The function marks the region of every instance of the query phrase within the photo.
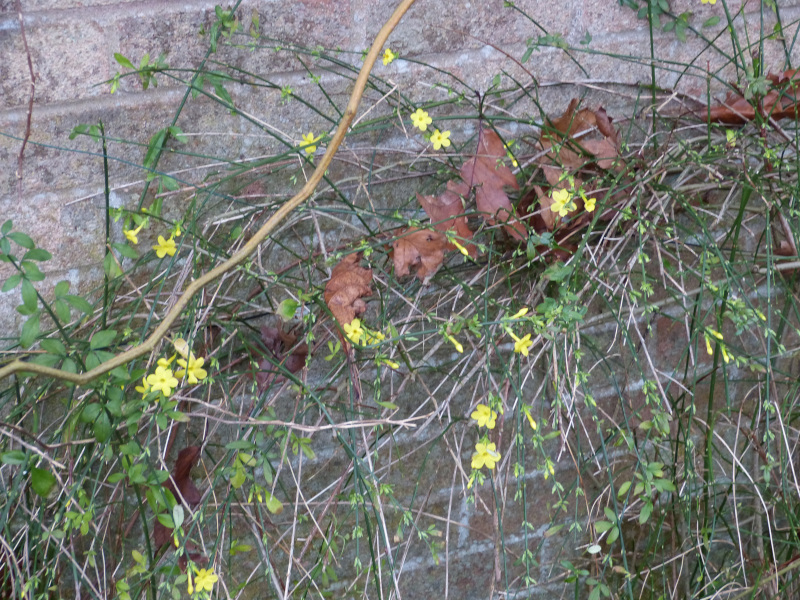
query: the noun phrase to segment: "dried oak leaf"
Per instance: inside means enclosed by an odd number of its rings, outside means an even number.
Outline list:
[[[772,88],[761,100],[761,109],[762,114],[776,120],[787,118],[800,118],[800,113],[798,91],[800,84],[800,70],[795,69],[785,71],[778,75],[768,73],[767,78],[772,83]],[[707,118],[709,122],[713,122],[734,125],[742,125],[756,118],[756,107],[742,95],[728,92],[725,101],[710,108],[706,114],[698,113],[702,117]]]
[[[304,367],[309,350],[307,344],[303,343],[296,346],[297,337],[291,333],[285,332],[281,329],[272,327],[262,326],[260,330],[262,342],[272,360],[265,358],[258,361],[259,371],[255,376],[260,394],[268,387],[270,382],[280,373],[275,364],[281,365],[291,373],[296,373]]]
[[[190,508],[195,508],[201,499],[201,495],[190,476],[191,471],[199,459],[201,448],[197,446],[189,446],[180,451],[170,478],[162,486],[170,491],[179,502],[183,499]],[[172,536],[172,530],[164,526],[160,521],[156,520],[153,532],[154,547],[159,548],[163,545],[171,542]]]
[[[350,324],[356,316],[364,313],[367,305],[360,298],[371,295],[372,291],[371,285],[373,273],[371,268],[364,268],[359,265],[361,253],[347,255],[332,270],[331,278],[326,285],[324,295],[325,301],[333,315],[342,327],[346,324]]]
[[[474,232],[468,227],[467,219],[464,215],[464,207],[463,198],[469,195],[470,188],[466,183],[453,180],[449,180],[445,191],[438,196],[428,196],[417,194],[418,201],[430,218],[434,227],[441,232],[453,231],[457,237],[463,240],[471,240]],[[473,258],[477,255],[477,246],[471,242],[461,241],[459,242]],[[451,250],[456,248],[449,243],[446,249]]]
[[[392,244],[393,250],[392,254],[395,268],[395,272],[398,277],[408,275],[413,268],[418,279],[425,283],[433,276],[443,263],[445,251],[448,247],[447,236],[440,232],[432,230],[409,228],[398,233],[398,237]]]
[[[520,241],[526,238],[525,228],[518,220],[507,194],[504,190],[504,185],[518,190],[519,186],[513,173],[502,161],[506,156],[506,148],[497,134],[492,129],[481,129],[476,155],[461,166],[460,175],[465,183],[476,188],[476,204],[478,211],[490,215],[486,220],[490,223],[501,222],[509,234]]]

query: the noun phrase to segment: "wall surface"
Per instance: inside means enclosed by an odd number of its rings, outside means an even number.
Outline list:
[[[8,218],[53,254],[40,289],[47,298],[55,282],[66,278],[80,291],[92,290],[101,281],[105,231],[104,174],[99,145],[86,137],[68,138],[75,125],[102,122],[109,138],[111,207],[134,207],[139,200],[146,174],[141,166],[149,137],[175,119],[189,139],[186,153],[166,156],[159,165],[160,172],[173,174],[188,191],[226,161],[245,161],[280,150],[281,145],[267,134],[273,129],[298,142],[304,132],[332,130],[331,121],[303,105],[281,101],[281,86],[319,106],[326,102],[314,78],[319,76],[332,100],[342,107],[349,93],[349,81],[337,72],[301,65],[294,54],[259,45],[267,40],[344,50],[343,61],[359,66],[358,56],[394,8],[390,0],[244,0],[237,12],[246,32],[259,20],[259,36],[252,47],[221,42],[218,52],[209,56],[207,31],[214,22],[214,1],[21,0],[21,15],[14,0],[0,0],[0,221]],[[447,96],[449,88],[487,91],[497,75],[519,78],[537,87],[544,111],[559,115],[573,97],[584,95],[621,121],[633,111],[646,113],[643,88],[655,73],[664,105],[678,111],[687,96],[701,103],[723,92],[723,83],[737,73],[726,57],[730,43],[722,22],[705,30],[713,46],[691,35],[683,43],[671,32],[656,34],[652,61],[648,23],[614,0],[548,2],[519,0],[515,9],[500,0],[418,0],[389,40],[400,58],[388,66],[377,64],[374,72],[411,98],[429,100]],[[386,465],[386,480],[403,489],[405,472],[425,472],[427,479],[413,483],[425,499],[425,512],[442,530],[448,527],[448,574],[424,546],[408,557],[406,571],[420,574],[419,579],[404,578],[401,591],[406,598],[441,597],[447,584],[450,597],[489,598],[498,584],[494,513],[485,505],[469,505],[452,472],[444,482],[425,463],[450,457],[450,449],[438,443],[442,430],[430,427],[422,438],[404,434],[395,439],[399,454],[409,454],[408,465]],[[531,525],[531,537],[541,542],[537,580],[552,577],[554,563],[574,550],[545,541],[544,533],[552,524],[546,475],[531,458],[528,474],[534,512],[522,517],[514,504],[502,518],[518,533],[525,518]],[[205,61],[206,68],[236,68],[248,84],[226,85],[240,114],[233,116],[203,95],[186,100],[187,69],[197,68]],[[669,369],[680,361],[688,342],[680,337],[681,324],[663,316],[652,320],[638,314],[639,323],[653,333],[644,345]],[[113,57],[119,52],[137,65],[146,52],[153,58],[164,52],[171,71],[157,75],[158,85],[144,90],[136,76],[124,77],[113,95],[108,82],[122,69]],[[320,472],[319,489],[333,484],[345,469],[342,456],[320,450],[307,469]],[[17,290],[0,295],[0,338],[18,334],[23,318],[13,309],[21,301]],[[691,12],[690,23],[699,28],[710,17],[723,15],[722,4],[701,4],[699,0],[670,0],[673,13]],[[800,59],[796,43],[786,57],[785,46],[772,38],[763,43],[764,63],[777,72]],[[621,386],[599,385],[594,398],[611,410],[619,395],[638,399],[643,381],[626,381]],[[530,41],[545,34],[560,34],[576,51],[549,46],[536,49],[524,65],[519,63]],[[778,1],[786,40],[798,35],[799,2]],[[599,322],[584,332],[611,348],[616,345],[615,323]],[[758,3],[750,1],[736,23],[745,31],[762,17]],[[452,401],[453,414],[466,415],[473,398],[467,394]],[[185,204],[167,194],[164,214],[177,217]],[[560,581],[534,591],[547,598],[563,592]],[[509,552],[518,556],[528,538],[508,538]],[[742,245],[754,249],[760,232],[754,228]],[[399,133],[387,143],[403,149],[408,141]],[[112,224],[112,238],[122,240],[121,224]],[[766,10],[764,30],[772,29],[774,15]],[[535,131],[540,118],[532,111],[530,131]],[[0,282],[12,272],[0,263]],[[726,9],[735,14],[741,4],[729,1]],[[554,442],[551,451],[570,463]],[[634,360],[620,349],[620,362]],[[380,99],[370,91],[368,107]],[[436,75],[422,63],[442,69]],[[537,389],[536,373],[527,384]],[[33,97],[29,61],[35,77]],[[270,85],[255,86],[256,76]]]

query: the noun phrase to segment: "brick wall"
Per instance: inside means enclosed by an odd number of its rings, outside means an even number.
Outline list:
[[[85,138],[67,139],[76,124],[103,122],[109,136],[111,205],[133,207],[142,191],[144,146],[154,132],[172,121],[185,97],[185,73],[158,74],[158,86],[144,91],[135,77],[125,78],[113,96],[105,82],[121,69],[112,56],[117,51],[137,63],[145,52],[153,58],[164,51],[170,68],[195,68],[207,57],[208,37],[198,33],[214,24],[214,1],[190,0],[180,2],[23,0],[21,21],[13,0],[0,0],[0,181],[0,213],[53,254],[41,289],[47,296],[53,283],[65,278],[86,292],[101,280],[105,222],[102,161],[96,144]],[[532,21],[498,0],[459,0],[447,3],[419,0],[389,40],[401,58],[389,66],[377,65],[374,72],[412,98],[427,100],[446,96],[447,90],[430,86],[437,81],[460,90],[455,81],[414,61],[419,61],[451,73],[473,89],[485,91],[499,72],[526,82],[535,77],[543,110],[558,115],[573,96],[585,94],[620,120],[641,109],[644,92],[636,84],[650,82],[650,38],[646,22],[613,0],[551,3],[523,0],[515,3]],[[525,592],[551,598],[565,589],[555,570],[559,560],[573,556],[587,540],[578,534],[565,539],[544,536],[557,518],[549,485],[572,468],[569,457],[555,440],[546,449],[560,459],[553,479],[547,479],[538,457],[527,456],[528,514],[522,517],[522,504],[509,501],[499,510],[485,488],[477,504],[467,504],[462,474],[451,469],[454,452],[467,461],[471,447],[458,436],[446,437],[450,420],[443,419],[419,436],[405,431],[380,448],[408,458],[400,466],[381,453],[383,481],[395,484],[403,504],[425,527],[433,523],[443,535],[442,561],[437,565],[424,544],[410,545],[399,590],[407,599],[445,595],[485,599],[505,587],[497,573],[519,576],[519,566],[511,566],[526,546],[536,551],[536,580],[550,582]],[[190,137],[187,154],[165,156],[158,169],[176,175],[186,190],[202,183],[212,157],[240,161],[281,149],[264,131],[272,126],[297,140],[307,131],[329,131],[332,123],[301,104],[281,102],[280,86],[288,86],[317,106],[326,103],[317,86],[292,53],[240,46],[223,43],[210,59],[268,79],[273,88],[229,83],[228,89],[242,115],[233,115],[202,96],[187,101],[176,122]],[[246,29],[257,15],[262,37],[359,53],[395,7],[393,2],[362,0],[243,1],[237,12]],[[709,70],[722,80],[734,74],[724,55],[729,43],[722,35],[711,49],[692,37],[684,44],[671,33],[656,34],[656,75],[660,86],[703,99]],[[668,386],[690,345],[682,336],[682,310],[674,318],[638,316],[631,324],[643,332],[642,346],[657,356]],[[595,400],[612,415],[623,400],[631,407],[641,406],[641,378],[610,378],[605,372],[595,387]],[[324,441],[317,443],[317,458],[305,467],[314,481],[305,491],[323,490],[347,470],[348,460]],[[617,325],[599,323],[583,333],[614,352],[613,363],[623,373],[638,357],[619,341]],[[527,39],[543,35],[542,28],[578,48],[588,32],[592,38],[584,53],[549,47],[536,50],[523,68],[503,52],[518,58],[525,52]],[[18,178],[18,159],[28,116],[29,72],[19,23],[23,22],[36,80],[30,137]],[[18,291],[0,295],[0,335],[16,333],[21,325]],[[313,57],[308,60],[334,102],[342,107],[349,93],[349,80],[334,72],[314,69]],[[470,392],[480,375],[459,379],[464,391],[444,407],[449,418],[466,418],[475,399]],[[671,1],[675,14],[691,11],[694,26],[721,12],[721,7],[687,0]],[[795,39],[800,8],[794,3],[778,2],[787,40]],[[769,39],[764,46],[765,63],[776,70],[784,68],[783,46]],[[534,364],[525,375],[530,401],[545,375]],[[501,553],[497,546],[496,510],[510,532]],[[431,399],[424,386],[409,385],[406,396],[424,403]],[[186,198],[166,198],[166,214],[178,217]],[[380,141],[388,147],[403,148],[408,140],[398,132]],[[413,186],[385,192],[384,205],[407,196]],[[341,568],[342,588],[356,552],[351,546]],[[249,558],[231,568],[243,579],[248,567],[259,568]],[[744,7],[752,24],[759,18],[754,1]],[[449,464],[444,476],[430,465]],[[755,247],[760,230],[754,230],[748,243]],[[701,350],[696,368],[708,367]],[[366,100],[375,104],[380,97],[372,90]],[[236,440],[238,428],[220,434]],[[586,438],[597,443],[598,433],[593,428]],[[712,80],[712,92],[719,93],[722,83]],[[289,195],[293,186],[285,181],[281,191]],[[708,392],[701,381],[691,392]],[[527,106],[532,120],[539,120],[534,107]],[[532,524],[526,539],[523,518]],[[672,66],[691,62],[695,70]],[[122,236],[118,223],[113,234],[118,241]],[[404,417],[413,417],[416,411],[404,408]],[[0,280],[10,272],[0,264]],[[641,59],[615,60],[614,54]],[[400,514],[387,528],[397,529]],[[343,59],[358,65],[352,54]],[[437,366],[451,359],[439,356]],[[427,390],[441,382],[429,380]],[[417,477],[409,487],[408,473]]]

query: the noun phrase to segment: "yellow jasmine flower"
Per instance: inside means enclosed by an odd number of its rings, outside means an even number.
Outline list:
[[[533,343],[530,338],[531,338],[531,334],[527,334],[522,338],[517,337],[513,332],[509,332],[512,337],[515,341],[514,350],[515,353],[520,353],[526,357],[529,355],[529,348],[532,347]]]
[[[469,256],[469,251],[456,240],[454,239],[449,241],[465,256]]]
[[[392,361],[388,359],[383,359],[383,363],[388,366],[392,369],[395,370],[399,369],[400,365],[396,362]]]
[[[716,0],[701,0],[701,3],[704,4],[709,4],[714,5],[716,2]]]
[[[170,238],[165,240],[163,236],[158,236],[158,244],[153,246],[153,248],[156,252],[158,258],[163,258],[165,255],[174,256],[176,252],[176,245],[173,237],[171,235]]]
[[[724,361],[727,365],[732,360],[732,356],[728,353],[726,348],[724,344],[720,345]]]
[[[142,380],[142,386],[135,386],[135,391],[141,393],[144,398],[150,391],[150,386],[147,381],[147,376],[144,376]]]
[[[191,568],[188,571],[188,585],[187,590],[189,595],[193,595],[194,591]]]
[[[305,146],[305,150],[306,154],[311,155],[316,151],[317,147],[315,143],[323,136],[319,136],[315,138],[313,132],[309,131],[309,133],[302,136],[303,141],[301,146]]]
[[[129,230],[123,229],[123,233],[128,240],[135,245],[139,244],[138,239],[138,234],[144,225],[140,225],[137,229]]]
[[[716,338],[721,341],[724,339],[722,334],[719,332],[709,328],[707,328],[708,333],[709,333]]]
[[[477,421],[479,427],[486,427],[492,430],[495,426],[496,422],[497,413],[484,404],[478,404],[475,411],[471,414],[471,418]]]
[[[446,338],[453,344],[455,348],[458,353],[463,353],[464,350],[462,344],[455,338],[451,335],[450,334],[446,334]]]
[[[490,470],[494,468],[496,463],[500,461],[501,456],[496,450],[496,443],[487,443],[485,444],[480,442],[476,444],[475,451],[472,456],[471,468],[475,469],[479,469],[486,465]]]
[[[550,210],[557,213],[562,217],[568,215],[570,211],[575,210],[575,203],[571,201],[571,196],[568,190],[564,189],[560,189],[552,193],[553,204],[550,205]]]
[[[173,346],[178,354],[179,354],[184,358],[188,358],[191,354],[188,343],[182,338],[177,338],[172,341]]]
[[[175,225],[175,229],[173,230],[172,234],[174,237],[178,237],[182,234],[181,228],[181,224],[180,222]]]
[[[196,587],[198,592],[206,591],[211,592],[213,591],[213,586],[218,580],[218,576],[214,573],[212,569],[200,569],[197,573],[195,580]]]
[[[176,357],[177,356],[173,354],[173,356],[168,359],[162,357],[157,360],[157,365],[165,368],[170,366]]]
[[[590,213],[594,211],[596,207],[596,198],[592,197],[593,198],[584,199],[584,207],[586,211]]]
[[[428,113],[420,108],[418,108],[415,112],[411,114],[411,119],[413,126],[423,131],[427,131],[427,126],[432,123],[432,118],[430,118]]]
[[[507,156],[511,162],[514,167],[518,167],[518,162],[513,155],[510,148],[514,145],[514,140],[510,140],[508,143],[504,144],[506,151]]]
[[[381,331],[376,331],[364,330],[364,337],[367,344],[373,344],[378,343],[385,340],[385,336]]]
[[[384,53],[383,58],[383,65],[385,66],[389,64],[395,60],[399,55],[391,50],[390,48],[387,48]]]
[[[532,429],[535,431],[539,428],[535,420],[532,416],[531,412],[531,408],[528,406],[524,406],[523,411],[529,422]]]
[[[186,375],[188,384],[197,384],[201,380],[207,377],[207,371],[202,368],[204,363],[204,357],[196,358],[190,354],[188,360],[182,359],[178,359],[177,364],[184,368],[177,370],[176,375],[178,378],[182,378]]]
[[[169,396],[172,392],[173,388],[177,388],[179,382],[173,375],[172,370],[158,365],[154,374],[149,375],[147,378],[147,382],[151,387],[153,391],[161,391],[165,396]]]
[[[450,131],[441,132],[436,128],[434,132],[431,136],[430,141],[432,142],[434,150],[438,150],[442,147],[449,147],[451,144],[450,140],[448,139],[451,133]]]
[[[513,320],[521,318],[525,316],[529,310],[527,307],[523,307],[513,315],[508,318]]]
[[[710,340],[709,336],[706,333],[704,336],[708,355],[713,355],[713,349]]]
[[[356,343],[360,343],[361,338],[365,335],[361,325],[360,319],[356,318],[349,324],[344,324],[344,329],[346,336],[351,342]]]

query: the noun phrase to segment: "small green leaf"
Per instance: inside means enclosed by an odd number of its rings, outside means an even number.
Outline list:
[[[161,513],[157,517],[158,521],[165,527],[169,529],[174,529],[174,523],[171,515]]]
[[[172,517],[174,525],[176,528],[181,526],[184,521],[184,510],[182,504],[176,504],[172,510]]]
[[[12,232],[6,235],[9,238],[17,244],[29,250],[33,249],[35,245],[32,239],[28,235],[21,232]]]
[[[21,266],[24,271],[27,278],[33,281],[40,281],[45,279],[45,275],[41,271],[38,266],[35,262],[27,261],[22,261]]]
[[[612,522],[617,522],[617,517],[613,510],[613,509],[607,506],[603,509],[607,518]]]
[[[712,17],[708,19],[703,23],[702,28],[706,28],[715,26],[716,25],[720,22],[720,17],[718,16],[712,16]]]
[[[615,526],[610,532],[607,538],[607,544],[611,545],[612,544],[618,539],[620,532],[619,527]]]
[[[375,400],[375,403],[380,406],[389,410],[397,410],[398,406],[390,402],[381,401]]]
[[[607,531],[613,527],[613,523],[606,521],[597,521],[594,526],[597,533],[603,533]]]
[[[646,523],[649,519],[652,513],[654,507],[651,501],[646,501],[643,505],[639,517],[639,523],[642,524]]]
[[[268,510],[272,513],[277,515],[282,513],[283,509],[283,504],[274,496],[268,491],[264,491],[265,499],[265,503]]]
[[[246,476],[243,468],[240,463],[237,462],[234,474],[230,481],[234,489],[238,489],[244,484],[246,480]]]
[[[559,261],[549,266],[542,275],[542,277],[554,282],[560,282],[567,278],[572,272],[574,268],[570,265],[565,265]]]
[[[0,232],[4,235],[8,234],[11,230],[12,230],[13,226],[12,220],[9,219],[4,222],[0,228]]]
[[[561,525],[556,525],[551,527],[544,533],[544,537],[547,538],[551,537],[558,533],[564,526],[563,524],[559,524]]]
[[[54,309],[59,320],[65,323],[69,322],[71,317],[69,305],[65,301],[61,299],[57,299],[53,304]]]
[[[62,280],[55,285],[54,290],[54,294],[57,299],[65,295],[69,291],[70,281]]]
[[[34,492],[40,496],[46,499],[56,482],[56,478],[47,470],[35,467],[31,468],[31,486]]]
[[[118,333],[114,330],[109,329],[107,330],[102,330],[95,333],[90,340],[90,349],[94,350],[96,349],[109,347]]]
[[[40,317],[38,312],[29,317],[27,321],[23,325],[20,337],[20,345],[27,350],[34,342],[40,331]]]
[[[2,292],[5,293],[15,289],[20,282],[22,277],[21,274],[18,273],[11,276],[7,279],[2,287]]]
[[[102,411],[102,406],[98,403],[90,403],[85,407],[81,413],[80,419],[86,423],[90,423],[95,421],[99,416]]]
[[[294,316],[297,309],[300,305],[297,301],[290,299],[286,299],[278,305],[276,313],[282,320],[287,321],[291,320]]]
[[[93,308],[91,304],[83,298],[79,296],[67,294],[62,298],[67,302],[75,308],[80,311],[86,314],[90,314],[93,312]]]
[[[236,440],[226,444],[225,448],[231,450],[251,450],[256,448],[256,445],[254,443],[247,440]]]
[[[20,450],[13,450],[0,454],[0,462],[10,465],[22,465],[27,463],[27,456],[25,452]]]
[[[30,250],[23,256],[22,260],[49,261],[53,256],[46,250],[42,248],[35,248]]]
[[[93,431],[98,442],[103,443],[111,437],[112,430],[110,420],[108,415],[105,411],[101,411],[94,422]]]
[[[631,484],[631,481],[625,481],[620,487],[617,495],[621,498],[622,497],[627,493],[630,488]]]
[[[21,290],[23,303],[29,314],[35,311],[38,307],[38,299],[35,288],[33,286],[27,279],[22,279],[22,286]]]
[[[599,553],[602,549],[600,545],[598,544],[593,544],[587,548],[587,552],[590,554],[595,554]]]
[[[119,53],[114,53],[114,57],[117,62],[122,66],[131,70],[135,70],[135,68],[131,61],[121,54]]]
[[[119,252],[119,254],[126,258],[137,259],[139,256],[135,249],[125,243],[113,243],[112,247]]]

